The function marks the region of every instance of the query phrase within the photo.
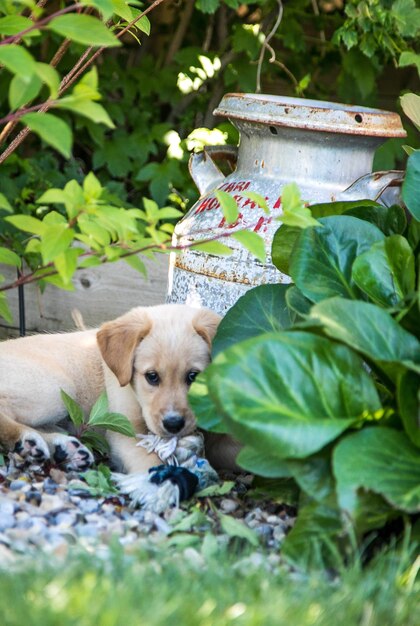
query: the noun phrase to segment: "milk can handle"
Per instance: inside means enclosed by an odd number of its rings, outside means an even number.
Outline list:
[[[400,190],[404,177],[404,171],[396,170],[390,170],[388,171],[381,171],[370,173],[359,178],[346,189],[340,193],[336,195],[335,200],[358,200],[362,198],[378,201],[382,200],[386,204],[394,204],[399,202]],[[384,193],[386,196],[382,197]]]
[[[189,161],[189,168],[190,174],[200,193],[202,195],[213,189],[223,182],[225,176],[213,160],[219,160],[228,161],[231,165],[233,170],[237,162],[238,148],[232,145],[225,146],[205,146],[202,152],[192,154]]]

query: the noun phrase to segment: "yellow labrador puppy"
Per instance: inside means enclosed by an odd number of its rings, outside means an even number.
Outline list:
[[[75,438],[58,432],[53,427],[67,415],[60,393],[61,388],[79,403],[86,415],[104,388],[107,392],[110,411],[127,415],[137,433],[151,432],[163,436],[184,436],[195,430],[196,424],[187,400],[187,392],[195,377],[210,362],[210,349],[220,318],[208,309],[197,309],[183,305],[163,305],[152,307],[139,307],[95,330],[58,334],[45,334],[0,342],[0,443],[29,460],[42,461],[51,457],[70,469],[83,470],[94,461],[90,451]],[[162,462],[157,457],[136,446],[136,440],[110,431],[108,435],[114,462],[125,472],[141,472]],[[227,438],[211,437],[210,462],[231,466],[236,451]]]

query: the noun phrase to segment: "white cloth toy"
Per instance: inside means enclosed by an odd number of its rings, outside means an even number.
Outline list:
[[[219,478],[216,472],[204,457],[204,437],[200,432],[179,439],[175,437],[165,438],[151,433],[146,435],[137,435],[140,441],[137,445],[142,447],[149,453],[155,452],[164,464],[150,469],[148,473],[134,473],[128,475],[113,473],[113,477],[121,492],[128,495],[134,504],[156,513],[161,513],[169,507],[178,506],[180,501],[191,497],[194,493],[219,482]]]

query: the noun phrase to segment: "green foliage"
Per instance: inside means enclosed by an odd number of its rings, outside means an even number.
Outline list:
[[[107,465],[99,464],[97,468],[88,470],[80,475],[86,483],[80,483],[79,488],[85,489],[87,491],[94,497],[108,497],[118,493],[118,491],[112,482],[111,471]]]
[[[169,621],[187,626],[204,626],[212,623],[220,626],[286,623],[316,626],[358,626],[369,619],[370,626],[417,626],[419,583],[416,573],[415,553],[393,551],[379,556],[364,569],[357,561],[333,579],[319,572],[308,574],[277,565],[275,555],[262,555],[247,543],[244,549],[233,549],[207,531],[199,537],[189,535],[190,549],[186,552],[185,545],[171,546],[172,535],[166,540],[151,542],[150,537],[140,538],[137,547],[111,544],[104,559],[102,551],[86,550],[78,552],[74,545],[64,560],[50,554],[38,553],[19,561],[19,571],[6,565],[0,570],[0,609],[4,626],[19,626],[28,623],[34,626],[72,626],[76,623],[109,626],[138,623],[139,619],[150,626],[165,626]],[[139,593],[139,581],[147,581],[147,593]],[[191,550],[191,539],[195,541]]]
[[[237,460],[246,469],[277,482],[288,480],[299,487],[301,494],[297,523],[285,540],[283,554],[296,563],[318,565],[335,562],[338,554],[347,554],[354,542],[362,544],[367,533],[376,532],[391,520],[420,511],[420,425],[420,300],[419,283],[420,257],[419,238],[411,237],[417,223],[414,209],[407,222],[398,208],[363,202],[316,205],[308,209],[319,225],[281,225],[273,241],[273,261],[282,270],[288,267],[294,285],[266,285],[251,290],[236,303],[222,321],[214,341],[214,360],[192,386],[189,399],[201,425],[206,429],[230,433],[245,445]],[[419,186],[420,176],[413,172],[411,184]]]
[[[122,434],[129,437],[135,437],[135,432],[131,423],[124,415],[110,412],[108,408],[107,393],[103,392],[93,406],[88,418],[85,420],[83,412],[79,404],[63,390],[61,390],[61,397],[75,428],[77,437],[88,447],[102,456],[106,456],[109,451],[109,446],[104,436],[95,429],[101,428]]]

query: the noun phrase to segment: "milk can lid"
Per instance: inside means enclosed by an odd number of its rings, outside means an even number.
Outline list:
[[[313,100],[261,94],[226,94],[214,112],[214,115],[226,117],[236,120],[255,122],[268,125],[338,133],[382,137],[406,137],[406,132],[401,123],[401,119],[397,113],[365,107]]]

